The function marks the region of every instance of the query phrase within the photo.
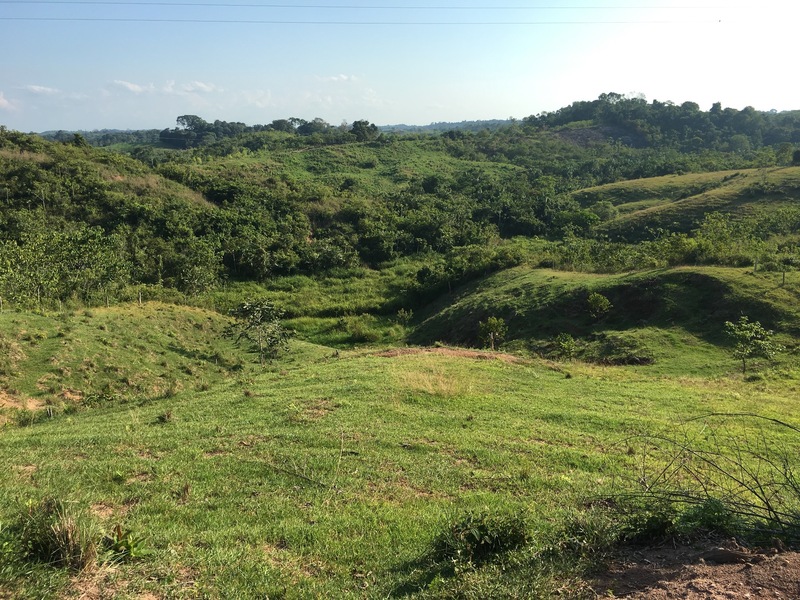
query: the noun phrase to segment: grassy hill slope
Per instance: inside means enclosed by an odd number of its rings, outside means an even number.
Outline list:
[[[56,412],[73,412],[81,407],[126,401],[141,401],[173,395],[182,389],[202,389],[224,380],[234,371],[242,369],[246,356],[222,333],[229,319],[213,311],[156,303],[147,303],[142,306],[132,305],[50,314],[0,312],[0,346],[3,350],[0,362],[0,417],[24,422],[43,417],[44,412],[25,410],[47,407]]]
[[[414,343],[428,344],[438,341],[462,345],[477,345],[478,323],[490,316],[502,317],[509,326],[508,342],[510,347],[549,354],[557,351],[552,340],[559,334],[570,334],[583,345],[581,357],[602,362],[636,363],[666,360],[669,369],[695,371],[698,365],[716,364],[718,369],[725,363],[723,326],[726,320],[734,321],[744,314],[783,334],[788,345],[793,347],[800,330],[796,304],[800,291],[800,281],[791,276],[783,287],[777,274],[757,274],[741,269],[706,267],[690,267],[614,275],[603,275],[535,269],[524,266],[498,273],[459,289],[428,308],[411,338]],[[591,292],[601,293],[611,301],[612,309],[605,315],[593,318],[586,299]]]
[[[611,202],[619,212],[619,216],[601,225],[597,231],[616,238],[634,241],[647,236],[648,229],[662,228],[671,231],[687,232],[696,226],[708,212],[719,211],[739,218],[757,211],[772,210],[784,206],[796,206],[800,200],[800,166],[764,169],[748,169],[684,175],[676,175],[627,181],[581,190],[573,194],[574,198],[586,207],[598,202]]]
[[[585,498],[611,493],[625,475],[643,469],[635,435],[675,429],[677,422],[714,411],[751,412],[787,419],[797,414],[795,395],[786,384],[743,383],[740,379],[714,381],[652,376],[573,363],[566,379],[563,370],[543,361],[480,360],[457,352],[427,353],[332,352],[297,342],[287,360],[266,372],[220,383],[204,392],[189,388],[145,404],[109,405],[70,418],[60,417],[25,428],[6,428],[0,437],[0,517],[10,558],[10,527],[43,497],[59,498],[83,519],[108,532],[118,524],[151,553],[137,559],[76,575],[38,563],[5,563],[0,589],[16,598],[54,598],[100,588],[118,598],[154,597],[449,597],[455,595],[549,597],[558,586],[566,593],[580,593],[553,575],[570,576],[548,558],[563,538],[579,544],[597,543],[592,533],[575,531],[566,539],[561,529]],[[465,513],[490,515],[514,514],[523,519],[529,542],[497,560],[470,566],[458,561],[430,562],[435,540]],[[797,457],[798,440],[779,433],[775,439]],[[690,436],[712,425],[705,420],[684,426]],[[740,423],[735,431],[742,436],[754,435]]]

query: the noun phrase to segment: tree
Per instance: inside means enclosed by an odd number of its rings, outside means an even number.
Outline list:
[[[494,316],[486,318],[488,319],[479,323],[479,339],[493,351],[498,347],[507,334],[507,325],[503,319]]]
[[[593,292],[588,295],[587,302],[589,310],[592,317],[596,319],[610,311],[613,306],[607,297],[597,292]]]
[[[357,141],[364,142],[374,140],[379,136],[379,129],[375,124],[371,124],[365,120],[354,121],[350,130],[350,133],[356,137]]]
[[[241,304],[229,313],[237,320],[230,327],[228,331],[230,335],[235,335],[237,341],[244,339],[249,340],[258,350],[260,366],[264,367],[265,360],[271,361],[277,358],[281,351],[288,352],[288,341],[295,333],[283,325],[282,320],[285,312],[278,308],[269,300],[262,299],[255,301],[247,301]]]
[[[748,359],[759,357],[771,359],[779,352],[783,350],[782,346],[772,340],[774,332],[766,329],[757,321],[751,322],[747,316],[741,316],[737,323],[725,322],[726,333],[732,338],[735,344],[733,350],[734,357],[742,361],[742,373],[746,372]]]

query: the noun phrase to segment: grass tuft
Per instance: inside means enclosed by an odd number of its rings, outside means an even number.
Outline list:
[[[57,567],[65,567],[74,572],[79,572],[91,568],[96,564],[101,536],[98,527],[90,518],[76,510],[73,505],[56,498],[46,498],[37,503],[28,503],[16,526],[25,558]]]

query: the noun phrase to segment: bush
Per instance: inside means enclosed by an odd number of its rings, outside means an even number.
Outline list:
[[[588,309],[591,316],[596,319],[601,317],[610,311],[613,306],[609,299],[600,293],[593,292],[588,295],[587,299]]]
[[[567,333],[560,333],[554,340],[557,352],[560,357],[568,359],[572,359],[575,355],[577,351],[577,344],[573,336]]]
[[[491,316],[485,321],[479,322],[479,338],[484,345],[489,347],[493,351],[499,347],[508,332],[508,328],[506,322],[500,318]]]
[[[488,561],[499,555],[526,545],[530,541],[526,522],[520,515],[509,513],[492,513],[487,510],[478,512],[469,512],[450,521],[434,540],[432,554],[434,560],[480,564]]]

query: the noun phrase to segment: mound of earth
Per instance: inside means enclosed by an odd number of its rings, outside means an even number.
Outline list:
[[[800,552],[781,552],[776,549],[758,552],[739,547],[733,541],[723,546],[703,549],[693,547],[674,545],[631,550],[613,562],[606,573],[590,583],[597,596],[641,600],[682,599],[690,600],[755,599],[791,600],[800,598]]]

